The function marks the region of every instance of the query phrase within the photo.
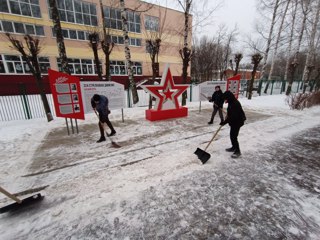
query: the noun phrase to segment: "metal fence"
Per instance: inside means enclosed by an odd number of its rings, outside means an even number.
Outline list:
[[[40,118],[44,118],[46,117],[41,98],[40,94],[34,95],[21,94],[23,95],[9,96],[0,96],[0,121],[22,120],[27,119]],[[125,107],[143,107],[148,106],[149,100],[149,94],[142,90],[138,90],[139,99],[138,103],[134,105],[130,104],[129,95],[127,91],[124,91],[126,101],[125,102]],[[271,81],[267,93],[268,95],[277,94],[281,94],[285,92],[286,86],[286,82],[282,81]],[[191,85],[188,89],[188,102],[195,102],[200,100],[199,95],[199,85]],[[51,94],[46,94],[52,114],[55,118],[56,115],[54,107],[53,99]],[[302,83],[301,81],[297,82],[294,82],[292,86],[292,93],[296,93],[302,91],[301,87]],[[261,90],[259,95],[264,94],[264,90],[267,83],[267,81],[260,81],[258,87]],[[242,88],[242,94],[245,95],[246,91]],[[310,85],[307,90],[308,92],[310,89]],[[181,103],[181,95],[179,100]]]

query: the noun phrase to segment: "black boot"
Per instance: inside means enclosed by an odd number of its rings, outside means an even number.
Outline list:
[[[236,151],[230,156],[233,158],[237,158],[241,156],[241,152],[240,151]]]
[[[234,149],[236,148],[233,147],[225,149],[227,152],[234,152],[236,150]]]
[[[105,136],[101,136],[99,140],[96,142],[99,143],[105,141],[106,141],[106,140]]]
[[[213,124],[213,120],[211,120],[207,123],[209,124]]]
[[[116,132],[114,129],[113,132],[112,130],[110,134],[107,134],[108,137],[113,136],[117,133]]]

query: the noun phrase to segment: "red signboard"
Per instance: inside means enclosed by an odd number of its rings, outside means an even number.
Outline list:
[[[227,79],[227,86],[226,90],[228,90],[232,92],[237,99],[238,99],[240,87],[240,83],[241,75],[237,75]]]
[[[79,78],[63,73],[59,72],[49,69],[48,73],[49,77],[50,85],[55,107],[56,115],[58,117],[70,118],[79,119],[85,119],[84,115],[84,111],[80,86]]]

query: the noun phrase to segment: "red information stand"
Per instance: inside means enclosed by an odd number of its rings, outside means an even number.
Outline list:
[[[188,114],[188,108],[179,105],[178,98],[188,87],[187,85],[178,85],[174,84],[174,82],[168,64],[163,74],[162,79],[160,85],[148,85],[142,86],[145,90],[149,92],[152,96],[156,98],[155,108],[153,109],[146,110],[146,119],[152,121],[162,120],[166,119],[175,118],[186,117]]]
[[[228,90],[232,92],[237,99],[238,99],[240,88],[240,83],[241,75],[237,75],[232,77],[228,79],[227,80],[227,86],[226,90]]]
[[[48,73],[52,95],[53,97],[56,114],[57,117],[69,118],[78,119],[85,119],[80,84],[79,78],[63,73],[59,72],[49,69]]]

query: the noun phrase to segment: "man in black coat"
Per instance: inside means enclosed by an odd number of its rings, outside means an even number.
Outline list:
[[[212,99],[208,101],[211,102],[213,102],[213,110],[210,121],[209,120],[208,124],[213,124],[213,121],[215,116],[218,111],[219,113],[219,114],[221,122],[225,121],[224,120],[223,112],[222,111],[224,100],[222,98],[223,93],[220,88],[220,86],[216,86],[215,88],[215,92],[213,94],[211,98]]]
[[[244,121],[247,119],[240,103],[235,97],[232,92],[228,91],[226,91],[222,96],[225,101],[227,101],[228,105],[227,112],[227,116],[225,120],[219,125],[224,125],[228,123],[230,126],[230,138],[232,145],[232,147],[225,150],[228,152],[233,152],[232,156],[231,157],[235,158],[240,157],[241,153],[238,140],[238,136],[240,129],[244,124]]]

